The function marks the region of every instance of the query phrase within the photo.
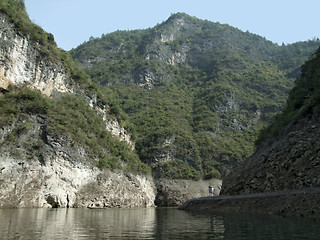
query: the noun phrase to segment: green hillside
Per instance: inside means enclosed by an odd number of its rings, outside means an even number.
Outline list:
[[[116,119],[128,128],[131,125],[126,121],[126,116],[117,103],[111,99],[107,90],[100,87],[93,83],[88,75],[79,67],[75,63],[68,53],[58,48],[55,42],[52,34],[46,32],[41,28],[31,22],[26,12],[23,0],[2,0],[0,3],[0,13],[5,14],[14,25],[15,30],[20,34],[27,36],[31,44],[37,47],[40,53],[39,58],[48,59],[52,62],[61,62],[70,82],[77,90],[77,94],[59,94],[57,98],[49,98],[36,91],[23,86],[12,86],[8,89],[0,89],[0,129],[15,129],[5,139],[1,139],[0,146],[7,150],[11,148],[10,152],[13,156],[17,155],[18,151],[19,142],[23,142],[22,147],[28,152],[30,159],[36,158],[41,149],[46,147],[47,143],[44,137],[31,136],[31,139],[22,139],[24,134],[28,130],[36,128],[35,123],[32,119],[36,117],[44,119],[45,127],[42,134],[55,136],[57,139],[61,138],[66,139],[74,145],[78,146],[84,149],[87,159],[90,163],[100,167],[117,168],[129,171],[142,172],[149,172],[150,168],[140,161],[139,156],[132,150],[130,146],[111,135],[106,129],[105,124],[102,119],[94,110],[90,108],[86,102],[87,98],[93,96],[97,99],[97,103],[102,106],[106,105],[109,110],[109,115],[110,119]]]
[[[282,112],[277,115],[269,126],[263,129],[259,137],[258,142],[265,140],[266,138],[275,137],[279,136],[287,125],[302,118],[312,117],[312,115],[317,116],[320,112],[320,107],[319,109],[320,101],[320,69],[320,47],[312,56],[309,60],[305,62],[301,69],[301,76],[295,81],[295,85],[291,91],[290,91],[288,100],[286,105]]]
[[[152,167],[156,176],[178,178],[203,178],[219,177],[241,162],[252,153],[259,130],[268,123],[273,116],[281,110],[286,101],[288,92],[293,85],[294,79],[300,73],[299,69],[302,64],[319,46],[319,40],[311,40],[288,45],[279,46],[257,35],[242,31],[227,25],[200,20],[183,13],[173,15],[166,21],[150,29],[131,31],[119,31],[91,39],[69,52],[80,63],[95,83],[108,88],[112,91],[112,99],[116,101],[128,116],[136,139],[136,149],[142,161]]]

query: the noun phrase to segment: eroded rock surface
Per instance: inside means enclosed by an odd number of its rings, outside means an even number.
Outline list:
[[[119,170],[113,171],[96,167],[96,160],[88,161],[88,157],[84,148],[75,144],[65,136],[59,136],[46,131],[46,119],[42,116],[31,116],[28,120],[31,124],[26,128],[17,133],[17,128],[22,125],[15,125],[9,126],[0,130],[0,208],[17,207],[123,207],[146,206],[153,206],[156,194],[156,191],[151,177],[137,174],[127,173]],[[20,135],[13,139],[9,137],[13,133]]]

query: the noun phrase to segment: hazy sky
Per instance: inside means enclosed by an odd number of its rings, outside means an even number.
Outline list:
[[[123,30],[142,29],[154,26],[166,20],[172,13],[183,12],[201,19],[209,20],[215,22],[225,23],[238,28],[244,31],[248,31],[265,37],[269,40],[281,44],[307,40],[316,37],[320,37],[320,16],[319,12],[320,8],[320,0],[160,0],[156,1],[148,0],[25,0],[26,6],[31,20],[42,27],[46,31],[54,34],[58,46],[66,50],[69,50],[88,40],[90,36],[99,37],[103,34],[112,32],[118,30]]]

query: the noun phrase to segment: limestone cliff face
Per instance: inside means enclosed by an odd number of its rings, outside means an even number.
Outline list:
[[[0,208],[13,207],[118,207],[153,206],[156,198],[159,206],[178,205],[189,198],[207,194],[207,183],[187,181],[167,182],[154,184],[151,176],[128,173],[119,170],[115,171],[96,168],[98,158],[88,162],[88,155],[84,147],[77,145],[66,136],[47,131],[47,119],[45,115],[29,115],[11,125],[0,128]],[[119,122],[116,118],[110,118],[110,106],[99,101],[96,93],[85,93],[73,82],[61,62],[53,61],[39,50],[37,43],[32,42],[30,36],[18,32],[5,14],[0,13],[0,91],[6,91],[10,85],[23,85],[40,90],[44,94],[53,98],[65,93],[75,94],[84,98],[89,106],[104,120],[106,129],[121,140],[126,142],[134,149],[134,144],[130,135]],[[154,73],[146,71],[139,75],[151,89],[154,81]],[[172,64],[184,61],[184,53],[174,52],[167,60]],[[173,141],[169,139],[165,144],[169,144]],[[157,198],[157,188],[161,191]],[[164,34],[161,41],[166,41]],[[163,157],[159,152],[159,160]]]
[[[29,161],[19,158],[15,158],[5,153],[0,156],[1,181],[0,200],[0,208],[31,207],[89,207],[93,208],[114,207],[130,207],[153,206],[155,195],[152,183],[148,177],[120,172],[115,172],[108,170],[102,170],[82,164],[71,163],[62,156],[57,155],[53,158],[48,158],[43,166],[36,158]]]
[[[62,63],[57,61],[53,62],[44,54],[40,52],[37,46],[37,43],[32,42],[29,36],[16,31],[13,24],[11,23],[6,15],[0,13],[0,89],[7,89],[11,85],[25,85],[39,90],[44,94],[50,97],[58,93],[74,93],[84,97],[90,106],[96,110],[98,114],[102,116],[106,124],[106,129],[121,140],[126,142],[133,147],[134,143],[131,139],[131,135],[115,120],[110,120],[110,112],[107,106],[98,102],[95,95],[85,94],[78,87],[71,83],[70,78]]]
[[[98,115],[100,115],[105,123],[106,128],[112,135],[117,137],[122,141],[126,142],[133,150],[135,147],[135,145],[131,138],[131,134],[127,132],[125,128],[122,126],[120,124],[117,120],[118,119],[110,119],[109,116],[110,110],[108,106],[104,105],[98,104],[96,98],[95,101],[91,101],[90,104],[91,107],[94,108]]]
[[[88,162],[86,150],[66,137],[47,131],[46,126],[47,121],[45,116],[37,115],[29,117],[28,121],[29,125],[25,128],[21,128],[21,123],[17,123],[7,127],[0,129],[0,208],[15,207],[121,207],[148,206],[153,206],[155,198],[155,188],[151,177],[142,175],[97,168],[95,163],[96,159],[92,159],[92,162]],[[11,140],[8,136],[14,133],[19,136]]]
[[[38,115],[30,115],[9,126],[0,127],[0,207],[118,207],[153,206],[155,197],[155,188],[151,177],[111,170],[97,168],[96,159],[92,159],[92,163],[87,161],[88,157],[83,147],[75,145],[67,136],[58,135],[46,130],[47,122],[46,116]],[[98,101],[95,94],[85,93],[71,81],[68,73],[61,62],[53,61],[39,50],[37,43],[31,41],[31,37],[16,30],[13,24],[5,14],[0,13],[0,91],[6,91],[10,85],[18,86],[22,85],[37,89],[47,96],[52,97],[66,93],[72,93],[84,98],[88,104],[103,118],[106,128],[115,136],[134,147],[131,137],[116,119],[111,119],[109,106]],[[27,119],[27,123],[19,122]],[[16,135],[12,139],[10,135]]]
[[[184,34],[190,32],[195,29],[198,29],[198,27],[194,26],[191,19],[182,15],[183,16],[177,17],[172,17],[167,20],[165,28],[160,26],[159,33],[155,34],[154,39],[152,43],[146,47],[145,58],[148,59],[161,61],[172,65],[176,65],[180,63],[186,63],[188,55],[190,50],[190,46],[186,43],[182,43],[181,46],[177,47],[170,46],[171,43],[180,38],[183,38]]]
[[[48,96],[51,96],[55,91],[60,92],[73,92],[74,90],[72,86],[68,83],[68,77],[61,63],[52,63],[47,57],[40,53],[36,46],[31,42],[29,36],[21,34],[15,30],[13,25],[4,14],[0,14],[0,40],[1,44],[0,51],[0,61],[1,65],[0,72],[0,88],[5,89],[11,84],[16,85],[20,85],[25,84],[40,90],[42,92]]]

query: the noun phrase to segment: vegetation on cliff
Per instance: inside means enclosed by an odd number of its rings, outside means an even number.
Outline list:
[[[58,48],[55,42],[52,34],[45,32],[42,28],[31,22],[26,12],[25,5],[23,0],[2,0],[0,3],[0,13],[3,13],[13,25],[18,34],[25,35],[32,45],[38,49],[44,59],[49,59],[53,63],[61,63],[70,82],[77,90],[77,94],[58,94],[58,97],[52,99],[44,96],[39,92],[23,86],[11,86],[8,90],[1,89],[0,98],[0,128],[14,126],[15,131],[11,132],[2,144],[10,144],[14,146],[16,141],[20,136],[24,129],[30,129],[33,122],[29,121],[31,116],[35,116],[40,115],[47,120],[46,130],[52,134],[60,136],[65,136],[76,144],[84,148],[89,162],[93,160],[101,167],[116,168],[125,169],[126,171],[149,172],[150,168],[139,160],[139,156],[132,150],[130,146],[114,137],[106,130],[106,126],[102,119],[93,109],[89,107],[87,102],[88,98],[92,98],[96,99],[99,106],[105,106],[108,110],[108,118],[115,119],[129,129],[131,125],[126,119],[125,113],[120,109],[119,104],[113,101],[109,94],[109,91],[100,87],[93,83],[88,75],[79,67],[75,63],[68,53]],[[33,142],[27,142],[25,148],[31,150],[47,144],[44,139],[40,139],[37,143]],[[30,151],[31,155],[35,151]]]
[[[43,95],[39,92],[26,87],[21,88],[14,88],[0,97],[0,129],[9,126],[17,126],[1,144],[13,144],[20,135],[25,129],[31,128],[32,122],[28,121],[30,115],[39,115],[46,119],[47,123],[45,131],[55,135],[68,137],[75,144],[84,147],[89,162],[95,163],[100,167],[107,167],[113,169],[115,168],[138,172],[149,172],[149,167],[142,163],[137,155],[127,144],[116,139],[105,128],[105,124],[102,119],[96,112],[87,105],[84,100],[73,95],[65,95],[58,99],[51,99]],[[25,148],[30,149],[38,148],[46,143],[45,139],[41,139],[36,144],[32,142],[27,142]]]
[[[153,167],[155,175],[176,178],[203,178],[219,177],[244,160],[253,152],[254,142],[260,129],[268,123],[273,116],[283,108],[289,91],[299,73],[299,67],[319,45],[319,39],[287,45],[279,46],[259,36],[226,25],[200,20],[182,13],[173,15],[166,21],[150,29],[131,31],[119,31],[90,40],[70,51],[71,55],[80,62],[85,70],[92,78],[95,83],[108,87],[119,104],[129,117],[129,121],[134,125],[137,151],[142,161]]]
[[[206,178],[219,177],[241,162],[252,153],[257,134],[284,105],[287,94],[293,83],[293,79],[300,74],[299,67],[304,61],[319,45],[319,39],[288,45],[279,46],[259,36],[225,25],[200,20],[182,13],[172,15],[168,20],[150,29],[131,31],[118,31],[86,42],[70,52],[74,58],[79,61],[85,72],[77,66],[68,53],[58,48],[54,41],[54,37],[30,21],[22,0],[2,0],[0,4],[0,11],[8,16],[18,31],[29,36],[43,55],[53,61],[61,62],[70,76],[70,80],[89,96],[96,96],[99,102],[109,106],[111,114],[133,133],[136,143],[136,153],[131,151],[127,145],[116,140],[105,130],[101,119],[87,106],[82,98],[71,95],[62,96],[58,99],[47,99],[35,91],[24,89],[13,89],[1,96],[0,122],[2,126],[13,124],[21,124],[21,128],[29,127],[24,114],[44,114],[48,121],[48,130],[70,137],[77,143],[84,146],[90,157],[100,160],[99,165],[114,168],[125,168],[129,170],[148,171],[150,165],[156,176],[174,178]],[[12,139],[18,136],[12,133]]]
[[[18,31],[30,37],[30,40],[37,46],[41,53],[48,57],[51,61],[56,62],[61,62],[63,65],[66,71],[70,76],[70,81],[78,85],[84,89],[89,89],[94,87],[89,76],[76,65],[71,56],[65,51],[57,47],[53,34],[49,33],[45,31],[39,26],[31,22],[27,13],[25,5],[24,0],[0,0],[0,12],[5,13]]]
[[[312,195],[320,185],[320,159],[319,155],[320,149],[320,126],[319,122],[320,110],[320,49],[318,49],[309,60],[305,62],[301,69],[301,75],[297,79],[293,88],[290,92],[287,103],[282,112],[277,115],[269,126],[263,129],[257,142],[257,150],[243,164],[224,179],[221,193],[234,195],[236,194],[251,193],[302,189],[305,196],[305,191],[309,188]],[[297,204],[297,209],[304,209],[311,215],[315,214],[315,210],[312,205],[305,205],[304,202],[308,202],[301,193],[301,202]],[[283,209],[288,209],[286,204]]]

